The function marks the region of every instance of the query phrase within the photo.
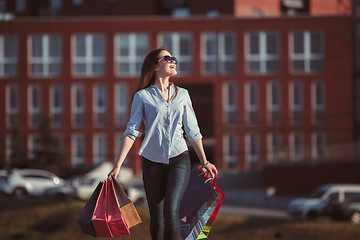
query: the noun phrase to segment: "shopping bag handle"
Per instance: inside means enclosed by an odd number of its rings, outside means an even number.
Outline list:
[[[209,176],[210,173],[206,168],[200,167],[197,168],[199,169],[201,173],[200,172],[199,177],[200,175],[204,175],[204,176],[206,179],[205,183],[209,182],[211,181],[215,186],[217,185],[216,176],[215,174],[215,177],[213,177]]]

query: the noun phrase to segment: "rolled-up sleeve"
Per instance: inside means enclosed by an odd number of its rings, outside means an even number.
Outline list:
[[[127,125],[126,131],[124,132],[124,136],[128,136],[134,140],[142,135],[142,133],[138,131],[139,128],[143,119],[143,102],[140,96],[139,92],[136,92],[134,96],[131,109],[131,113],[129,121]]]
[[[183,123],[185,132],[185,136],[190,142],[194,142],[202,138],[196,117],[188,91],[186,91],[183,119]]]

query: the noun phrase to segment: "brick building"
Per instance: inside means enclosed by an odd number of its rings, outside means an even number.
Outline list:
[[[80,1],[0,1],[0,7],[3,11],[0,29],[0,107],[3,116],[0,120],[0,153],[2,162],[10,165],[15,155],[13,146],[20,140],[30,159],[38,146],[37,139],[42,119],[50,118],[53,132],[68,156],[68,163],[73,166],[98,164],[103,161],[115,161],[129,114],[129,107],[132,91],[138,79],[142,61],[147,52],[160,46],[164,46],[179,59],[178,76],[172,81],[189,90],[204,138],[204,144],[209,158],[222,170],[239,170],[260,169],[268,163],[314,161],[350,161],[354,159],[355,104],[353,59],[354,45],[353,33],[354,25],[350,1],[272,1],[275,5],[263,7],[263,1],[222,1],[219,7],[216,0],[208,4],[203,1],[176,1],[168,6],[170,1],[142,1],[150,4],[140,12],[131,5],[133,1],[103,1],[101,5],[96,0]],[[137,141],[135,146],[129,154],[126,164],[137,172],[141,172],[141,160],[136,153],[141,141]],[[19,136],[16,140],[12,133],[15,126],[19,129]],[[318,7],[326,3],[328,8]]]

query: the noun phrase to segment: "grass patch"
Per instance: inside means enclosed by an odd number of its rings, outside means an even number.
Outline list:
[[[10,200],[0,200],[0,239],[5,240],[21,239],[32,240],[67,240],[75,239],[80,240],[93,238],[83,234],[80,229],[77,223],[77,219],[86,203],[81,201],[61,202],[39,202],[35,200],[27,202],[21,202]],[[210,233],[209,240],[259,240],[272,239],[275,232],[281,232],[287,240],[336,240],[343,239],[345,240],[360,239],[360,226],[356,225],[352,225],[347,222],[299,222],[267,218],[236,216],[227,216],[219,215],[215,221],[214,225]],[[120,238],[126,240],[150,240],[149,225],[149,216],[147,208],[138,208],[138,210],[143,222],[131,229],[131,235]]]

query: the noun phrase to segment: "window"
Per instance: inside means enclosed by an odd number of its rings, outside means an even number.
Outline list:
[[[228,169],[235,169],[236,167],[237,146],[236,134],[228,134],[224,136],[223,141],[223,145],[224,157],[226,165]]]
[[[36,160],[35,158],[36,152],[40,150],[39,136],[37,135],[29,135],[28,140],[28,155],[29,159]]]
[[[0,0],[0,13],[4,13],[6,10],[6,0]]]
[[[30,122],[31,123],[29,123],[31,127],[38,127],[40,123],[41,102],[40,100],[41,98],[40,94],[41,94],[40,90],[40,86],[36,85],[33,85],[29,87],[29,94],[28,107],[30,118],[29,117]]]
[[[34,35],[30,37],[31,52],[29,60],[30,65],[31,69],[31,75],[39,77],[60,76],[61,74],[62,49],[61,44],[61,37],[56,35]]]
[[[251,133],[245,135],[245,147],[246,159],[249,167],[247,168],[252,169],[257,169],[257,165],[259,156],[259,142],[258,135],[253,133]]]
[[[141,71],[142,63],[148,51],[148,35],[144,34],[137,34],[131,33],[133,34],[118,34],[115,39],[115,48],[116,56],[115,54],[116,70],[118,75],[129,76],[135,76],[140,75]]]
[[[302,161],[303,159],[304,152],[303,141],[303,137],[301,133],[294,133],[290,134],[290,157],[292,161]]]
[[[85,76],[90,77],[103,76],[105,69],[105,39],[104,35],[100,34],[77,34],[74,38],[74,53],[73,55],[74,73],[75,76]]]
[[[18,160],[17,155],[17,139],[12,135],[6,135],[6,157],[7,163],[13,163],[17,161]]]
[[[292,71],[295,73],[318,73],[323,71],[324,65],[324,48],[323,33],[314,31],[315,32],[305,31],[297,31],[292,33],[291,43],[290,46],[292,47],[291,51]]]
[[[51,87],[51,93],[50,97],[51,97],[50,101],[51,107],[50,111],[52,115],[52,122],[53,126],[58,127],[62,125],[62,110],[63,112],[62,105],[63,105],[62,100],[63,96],[62,92],[62,88],[60,85],[56,85]]]
[[[73,122],[74,126],[80,127],[78,126],[83,126],[84,124],[85,116],[84,118],[85,110],[85,95],[84,86],[82,85],[74,85],[72,88],[72,108]]]
[[[50,8],[54,10],[58,10],[62,8],[62,0],[50,0]]]
[[[326,141],[325,134],[321,132],[317,132],[312,135],[312,156],[314,160],[318,161],[325,160],[326,145]]]
[[[251,32],[247,34],[246,49],[248,49],[246,54],[247,70],[248,73],[265,74],[271,74],[279,72],[279,37],[277,33],[273,32]]]
[[[290,94],[289,92],[290,99],[289,103],[290,105],[290,109],[291,119],[293,124],[299,124],[302,122],[303,114],[303,102],[302,104],[303,95],[302,84],[299,82],[294,82],[290,84]]]
[[[281,137],[279,133],[270,133],[267,135],[268,151],[268,161],[271,162],[278,162],[280,161],[281,145]]]
[[[187,75],[191,73],[192,69],[192,57],[191,53],[192,49],[191,45],[192,37],[190,33],[165,33],[160,35],[160,45],[165,47],[169,52],[179,60],[179,65],[178,63],[177,69],[179,74]]]
[[[98,86],[94,86],[94,105],[95,125],[97,126],[105,126],[106,122],[106,97],[105,86],[103,85],[96,85]]]
[[[115,110],[115,121],[116,125],[121,126],[125,126],[127,122],[127,114],[128,102],[127,85],[125,84],[119,84],[115,85],[115,100],[114,104]]]
[[[97,164],[101,163],[106,161],[106,138],[104,134],[98,134],[94,135],[93,147],[94,151],[93,153],[94,155],[94,163]]]
[[[18,39],[16,36],[8,35],[0,35],[0,77],[13,77],[17,75],[18,51]]]
[[[235,59],[236,61],[235,52],[235,38],[234,34],[230,33],[206,33],[202,35],[203,48],[202,55],[202,59],[204,66],[204,72],[206,75],[221,74],[233,74],[235,71]]]
[[[313,118],[313,122],[316,124],[320,124],[324,122],[325,101],[325,86],[323,82],[314,82],[312,85],[312,102]]]
[[[249,124],[254,124],[258,123],[258,106],[259,102],[258,89],[258,85],[255,83],[247,83],[245,86],[245,91],[244,95],[245,97],[245,101],[246,119],[247,117],[246,122]]]
[[[6,99],[7,119],[7,126],[9,127],[13,127],[17,126],[18,122],[19,106],[19,90],[18,86],[14,85],[9,85],[11,86],[7,86],[6,93]]]
[[[72,163],[75,165],[80,165],[85,163],[85,139],[84,135],[79,134],[75,134],[72,138]]]
[[[83,4],[83,0],[72,0],[72,2],[74,6],[81,5]]]
[[[224,118],[224,122],[228,124],[231,124],[236,123],[236,109],[237,111],[236,102],[236,84],[232,83],[224,83],[223,88],[223,98]]]
[[[26,9],[26,0],[16,0],[16,12],[20,13],[25,11]]]
[[[268,120],[270,124],[275,125],[280,123],[280,95],[281,97],[280,88],[280,84],[277,82],[269,82],[267,86],[267,100],[268,116]]]
[[[190,9],[188,8],[174,8],[172,11],[172,16],[175,18],[185,18],[190,16]]]
[[[123,133],[116,133],[115,136],[115,142],[114,140],[115,145],[114,150],[115,148],[115,153],[114,153],[116,158],[118,158],[121,151],[121,149],[124,139]],[[122,165],[122,166],[127,167],[129,167],[128,156],[125,159],[125,160]]]

